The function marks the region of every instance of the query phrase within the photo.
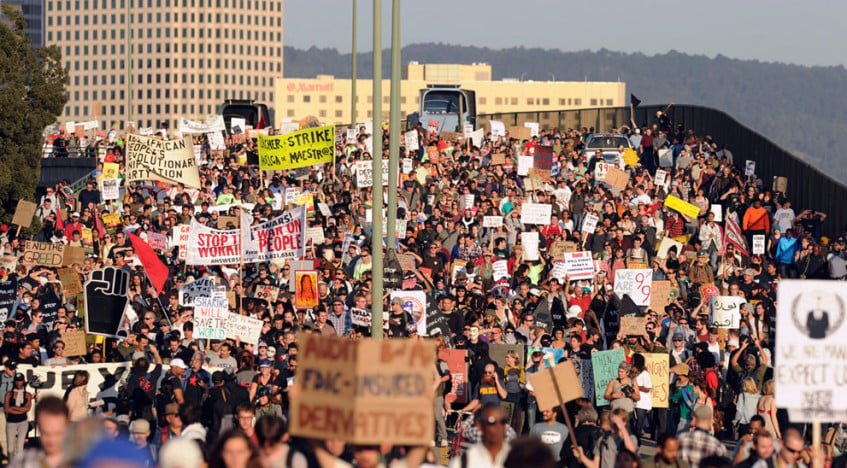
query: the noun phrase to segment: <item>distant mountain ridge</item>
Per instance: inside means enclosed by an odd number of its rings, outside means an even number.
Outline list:
[[[628,89],[646,104],[674,102],[707,106],[726,111],[743,123],[806,160],[843,183],[847,183],[847,165],[840,153],[847,151],[840,143],[847,137],[847,70],[843,67],[811,67],[777,63],[683,54],[675,51],[653,56],[636,53],[630,54],[605,50],[567,52],[534,48],[495,49],[430,43],[408,45],[402,50],[403,64],[413,60],[423,63],[465,63],[484,62],[492,65],[494,79],[523,76],[524,80],[593,81],[625,81]],[[313,77],[319,74],[329,74],[348,79],[351,74],[351,56],[332,49],[297,49],[285,47],[285,77]],[[358,55],[358,78],[371,78],[372,60],[370,52]],[[383,74],[388,78],[390,59],[387,48],[383,56]]]

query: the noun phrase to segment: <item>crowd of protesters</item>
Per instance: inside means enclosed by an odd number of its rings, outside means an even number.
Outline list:
[[[357,340],[371,333],[351,320],[351,309],[371,309],[372,274],[370,209],[372,190],[358,187],[355,161],[369,158],[367,128],[359,127],[353,144],[339,131],[336,162],[299,171],[266,171],[244,164],[256,155],[255,141],[227,141],[226,151],[205,151],[200,169],[201,191],[166,184],[124,183],[120,200],[104,201],[97,184],[103,162],[124,163],[121,136],[91,138],[98,149],[67,135],[56,148],[82,145],[101,161],[86,188],[74,194],[66,181],[47,188],[39,200],[33,232],[2,228],[3,282],[14,287],[1,340],[0,402],[4,403],[2,448],[13,466],[171,466],[284,467],[438,463],[456,433],[473,444],[451,460],[451,466],[654,466],[658,467],[801,466],[812,454],[805,428],[792,425],[774,399],[773,358],[776,288],[785,278],[846,278],[845,236],[822,237],[826,215],[807,208],[796,214],[787,195],[772,191],[739,165],[746,158],[660,113],[654,122],[606,130],[627,136],[638,156],[638,164],[624,166],[630,180],[625,190],[616,190],[595,177],[603,155],[585,149],[585,140],[595,129],[543,129],[529,140],[487,136],[481,147],[442,138],[416,126],[420,150],[400,152],[413,161],[412,172],[401,174],[398,217],[407,223],[397,249],[415,260],[403,273],[403,288],[431,291],[450,328],[436,338],[440,348],[467,349],[468,403],[456,404],[450,397],[452,378],[444,361],[433,363],[436,427],[430,447],[357,446],[334,440],[305,440],[288,435],[289,390],[296,379],[298,333],[322,333]],[[295,309],[289,289],[290,261],[220,266],[187,266],[179,259],[173,229],[192,220],[217,228],[220,216],[238,216],[238,205],[250,205],[258,223],[285,211],[287,187],[314,194],[308,225],[323,227],[325,241],[306,250],[319,275],[317,308]],[[86,355],[65,357],[63,333],[85,327],[80,297],[65,296],[56,268],[31,267],[20,261],[25,239],[89,247],[84,263],[73,266],[83,283],[91,270],[108,264],[120,267],[132,275],[126,294],[136,318],[128,319],[125,337],[89,342]],[[627,359],[605,391],[608,407],[584,398],[568,404],[572,430],[558,409],[539,411],[527,376],[545,366],[545,352],[527,353],[526,363],[513,354],[502,367],[488,355],[491,343],[563,349],[565,359],[589,359],[592,352],[623,348]],[[235,294],[237,309],[265,322],[257,347],[237,340],[196,340],[191,308],[180,305],[178,290],[200,277],[211,277]],[[643,336],[618,333],[625,302],[612,291],[617,269],[652,268],[654,281],[667,280],[675,293],[664,310],[639,307],[636,313],[647,318]],[[127,362],[128,372],[107,377],[98,395],[88,393],[89,372],[77,369],[62,398],[37,395],[38,387],[20,370],[25,366],[52,367]],[[126,233],[169,235],[169,247],[159,254],[171,272],[162,295],[148,283]],[[554,280],[551,273],[561,242],[592,252],[597,274],[589,281]],[[706,286],[745,299],[740,327],[722,334],[710,326]],[[668,353],[671,369],[669,408],[653,409],[644,353]],[[532,155],[543,145],[554,148],[553,166],[544,185],[528,187],[529,177],[518,176],[517,156]],[[409,312],[386,295],[387,338],[418,337]],[[522,203],[551,204],[550,225],[522,224]],[[747,242],[728,242],[723,223],[716,223],[712,205],[720,205],[724,221],[735,212]],[[827,432],[826,461],[836,460],[845,441],[840,424]],[[688,218],[662,204],[669,194],[700,207],[699,217]],[[473,412],[472,423],[460,431],[447,431],[447,411]],[[538,232],[538,259],[521,244],[521,232]],[[279,287],[277,301],[252,298],[264,285]],[[659,257],[656,252],[663,238],[678,238],[683,244]],[[647,440],[657,443],[656,455],[642,460],[636,455]],[[753,235],[766,235],[764,254],[751,255]],[[507,260],[509,277],[495,279],[492,262]],[[581,231],[589,212],[600,217],[593,234]],[[483,227],[484,216],[503,216],[502,227]],[[101,222],[106,213],[119,213],[120,226]],[[667,184],[654,183],[659,168],[667,172]],[[83,226],[95,233],[89,245],[83,238]]]

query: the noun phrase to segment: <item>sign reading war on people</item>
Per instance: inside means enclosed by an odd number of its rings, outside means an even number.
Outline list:
[[[332,162],[334,157],[335,139],[335,125],[322,126],[324,127],[307,128],[279,136],[265,136],[260,134],[258,138],[258,145],[259,165],[261,170],[276,170],[291,169]]]
[[[847,419],[847,398],[837,396],[847,385],[847,327],[844,322],[847,315],[847,292],[842,283],[835,281],[785,280],[779,284],[778,298],[774,379],[776,383],[775,399],[779,407],[788,409],[792,422],[840,422]]]

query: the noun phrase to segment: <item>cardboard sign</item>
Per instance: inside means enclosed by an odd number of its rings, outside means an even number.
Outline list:
[[[32,266],[34,265],[51,267],[70,266],[75,263],[80,264],[84,263],[85,252],[84,248],[50,243],[31,241],[26,241],[24,251],[23,264]]]
[[[397,254],[397,258],[400,264],[403,271],[409,271],[415,269],[415,256],[408,254]]]
[[[699,215],[701,209],[697,206],[687,202],[673,195],[668,195],[665,199],[664,206],[674,210],[691,219],[696,219]]]
[[[532,131],[530,128],[521,126],[510,126],[508,132],[510,138],[516,139],[521,141],[526,140],[530,140],[532,137]]]
[[[307,128],[279,136],[265,136],[260,134],[258,138],[258,153],[260,170],[277,170],[292,169],[333,162],[335,150],[335,128],[333,124],[327,126]]]
[[[753,235],[752,239],[753,243],[752,248],[752,253],[755,255],[763,255],[765,252],[765,235],[760,235],[756,234],[758,235]]]
[[[619,191],[625,190],[629,181],[629,173],[623,171],[612,165],[606,165],[606,172],[603,181],[609,184],[613,188]]]
[[[501,153],[496,153],[492,155],[491,160],[491,164],[494,165],[503,165],[507,164],[507,157],[505,154]]]
[[[620,334],[627,336],[643,336],[645,332],[646,317],[620,317]]]
[[[844,322],[847,317],[847,290],[841,282],[813,280],[782,280],[779,284],[777,300],[774,379],[777,383],[775,396],[780,408],[787,408],[792,422],[840,422],[847,419],[847,400],[844,396],[843,374],[845,359],[844,351],[847,340],[847,327]]]
[[[591,354],[592,367],[594,378],[594,384],[595,402],[597,406],[604,406],[609,404],[609,401],[605,399],[604,395],[609,382],[617,377],[618,366],[625,361],[625,354],[623,348],[613,350],[596,352]]]
[[[671,303],[670,292],[671,288],[670,281],[665,280],[663,281],[653,281],[651,287],[651,297],[650,308],[655,311],[659,312],[660,314],[664,312],[666,306]]]
[[[64,355],[67,357],[83,356],[87,354],[86,337],[85,330],[81,329],[77,329],[73,330],[67,330],[60,336],[65,345]]]
[[[37,204],[26,200],[19,200],[11,223],[24,228],[29,228],[31,224],[34,215],[37,209]]]
[[[736,296],[713,296],[709,298],[710,319],[710,327],[729,329],[740,329],[741,311],[740,311],[742,304],[746,303],[746,299]]]
[[[669,408],[669,402],[670,387],[669,380],[669,354],[665,353],[643,353],[646,364],[646,370],[650,373],[652,387],[651,396],[653,408]]]
[[[266,300],[267,302],[272,303],[277,302],[279,293],[279,288],[275,286],[269,285],[258,285],[254,293],[254,297]]]
[[[557,407],[564,403],[580,398],[584,395],[580,379],[577,375],[573,361],[567,360],[551,368],[545,368],[535,373],[529,374],[529,379],[536,397],[539,410],[545,410]]]
[[[214,277],[208,276],[210,277],[201,277],[190,283],[183,285],[178,292],[178,303],[182,306],[193,306],[197,298],[202,297],[211,297],[213,291],[215,286],[215,282]]]
[[[787,194],[788,177],[774,176],[773,181],[772,188],[774,192],[779,192],[783,194]]]
[[[58,276],[62,285],[64,295],[67,297],[74,297],[83,292],[82,283],[79,276],[75,269],[70,267],[68,268],[60,268],[58,271]]]
[[[434,430],[433,398],[429,385],[433,377],[432,367],[435,360],[434,345],[423,341],[399,340],[374,341],[369,339],[355,342],[342,338],[308,334],[297,337],[300,344],[299,363],[296,373],[294,394],[291,398],[290,429],[292,435],[313,438],[334,438],[357,444],[380,444],[386,442],[401,445],[419,445],[428,444]]]
[[[236,216],[218,216],[217,228],[222,230],[231,229],[229,227],[231,224],[234,228],[238,228],[240,225],[240,217]]]
[[[552,205],[548,204],[523,203],[521,206],[521,222],[524,224],[530,224],[549,225],[551,220]]]
[[[194,302],[194,332],[197,338],[204,339],[214,339],[221,340],[227,338],[225,327],[227,323],[231,320],[228,308],[228,303],[226,299],[213,298],[209,297],[198,297]]]
[[[594,278],[595,272],[591,251],[583,251],[581,252],[566,252],[564,255],[566,272],[569,280],[590,280]]]
[[[190,136],[177,140],[164,140],[127,133],[126,138],[126,181],[145,180],[152,180],[175,184],[181,183],[188,187],[201,189],[198,169],[193,151],[193,144]]]
[[[614,292],[619,298],[623,298],[624,294],[628,294],[635,304],[641,306],[649,306],[651,298],[652,269],[619,269],[615,271],[614,288]]]
[[[507,365],[506,356],[510,351],[516,352],[518,356],[517,365],[522,365],[525,361],[525,346],[518,344],[493,343],[489,345],[489,357],[494,361],[502,368]]]
[[[243,342],[255,345],[257,345],[260,337],[263,325],[263,320],[254,318],[233,313],[228,315],[224,325],[225,335],[227,339],[239,339]]]

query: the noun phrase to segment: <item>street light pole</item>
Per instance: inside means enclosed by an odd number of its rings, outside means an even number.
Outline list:
[[[357,96],[356,92],[357,84],[356,82],[357,78],[357,0],[352,0],[352,36],[351,40],[352,50],[352,58],[351,89],[351,118],[350,123],[355,126],[357,119]]]
[[[127,59],[127,115],[127,121],[133,121],[133,112],[132,108],[133,104],[132,87],[133,80],[132,69],[132,63],[133,59],[132,50],[132,0],[126,0],[126,22],[127,26],[126,37]]]
[[[389,175],[387,217],[386,229],[387,235],[387,248],[393,251],[395,248],[398,186],[397,182],[399,178],[400,123],[400,98],[401,90],[400,71],[401,65],[400,14],[400,0],[393,0],[392,9],[391,62],[390,101],[389,132],[390,143],[389,148]]]
[[[383,294],[384,289],[383,274],[383,222],[382,151],[383,141],[382,116],[382,89],[381,10],[381,0],[373,0],[373,104],[372,108],[373,146],[372,158],[373,162],[372,211],[372,289],[372,325],[371,336],[375,339],[383,339]]]

